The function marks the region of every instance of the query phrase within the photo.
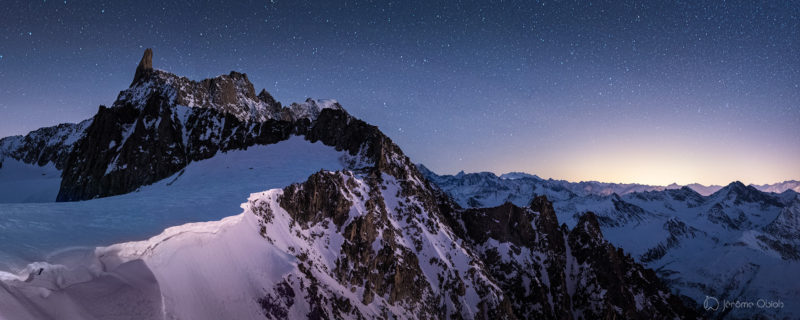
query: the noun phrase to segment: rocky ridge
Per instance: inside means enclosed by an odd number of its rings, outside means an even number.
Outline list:
[[[358,166],[360,161],[386,161],[375,153],[388,144],[376,136],[377,128],[352,117],[334,100],[308,100],[284,107],[263,89],[258,95],[244,73],[234,72],[211,79],[194,81],[152,67],[152,50],[147,49],[137,69],[131,87],[122,91],[111,107],[100,106],[94,117],[78,124],[66,124],[37,130],[25,136],[8,137],[0,140],[0,162],[7,157],[38,165],[53,163],[62,171],[62,179],[57,201],[83,200],[127,193],[176,173],[191,162],[210,158],[217,153],[283,141],[294,135],[300,135],[313,142],[320,141],[341,150],[347,150],[353,157],[352,164]],[[362,152],[372,153],[365,157],[355,157]]]
[[[533,319],[576,318],[595,319],[604,318],[644,319],[654,315],[658,318],[688,317],[694,312],[682,304],[656,276],[654,272],[637,264],[631,256],[612,246],[604,239],[596,217],[591,211],[581,216],[575,228],[571,230],[564,225],[560,226],[552,205],[543,195],[534,199],[528,208],[521,208],[509,203],[493,208],[471,209],[461,212],[460,219],[471,243],[475,246],[486,266],[507,295],[512,297],[514,313],[518,318]]]
[[[423,179],[401,152],[392,166],[400,170],[368,170],[360,172],[318,172],[305,182],[251,197],[246,209],[260,217],[261,233],[269,244],[284,247],[286,227],[303,244],[282,249],[298,258],[301,273],[285,277],[261,301],[266,318],[277,319],[286,314],[296,314],[297,299],[307,299],[312,308],[307,317],[336,318],[390,318],[396,316],[419,319],[486,319],[675,318],[694,317],[695,311],[684,306],[655,275],[603,239],[596,217],[591,212],[583,215],[578,226],[572,230],[559,223],[551,203],[544,197],[537,198],[526,208],[508,204],[496,208],[462,209]],[[333,279],[334,285],[313,279]],[[344,285],[344,295],[335,289]]]

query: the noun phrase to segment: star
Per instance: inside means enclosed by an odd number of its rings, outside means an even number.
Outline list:
[[[20,19],[0,35],[8,60],[0,58],[0,91],[9,110],[0,121],[0,137],[23,133],[55,122],[77,122],[94,115],[93,104],[108,104],[128,82],[143,47],[154,47],[159,68],[197,81],[234,70],[246,72],[258,92],[263,87],[285,105],[309,97],[338,99],[350,113],[386,131],[413,159],[445,172],[466,169],[543,172],[561,158],[597,160],[574,150],[585,150],[581,137],[595,136],[597,154],[653,153],[653,144],[631,145],[618,137],[634,137],[642,141],[656,141],[680,162],[688,155],[707,154],[706,150],[676,147],[694,146],[698,136],[709,146],[733,146],[763,158],[750,160],[786,174],[798,171],[779,159],[800,158],[800,95],[800,63],[794,54],[799,5],[791,2],[687,6],[676,3],[632,7],[621,16],[609,2],[589,5],[508,0],[493,6],[471,1],[452,6],[416,0],[426,5],[403,5],[375,0],[367,6],[343,5],[299,5],[275,0],[232,6],[218,0],[186,4],[143,0],[138,5],[116,4],[107,11],[95,3],[75,1],[57,11],[48,9],[52,2],[12,2],[3,9]],[[476,163],[467,152],[475,149],[506,155],[503,161]],[[35,98],[20,95],[44,84],[53,89]],[[789,146],[781,149],[752,144],[755,138]],[[64,112],[55,113],[45,101],[64,101]],[[736,163],[742,157],[711,155],[720,163]],[[449,154],[465,154],[463,163],[449,163]],[[732,165],[725,170],[711,167],[709,171],[746,172]],[[31,108],[45,116],[21,118]],[[75,70],[83,70],[85,77],[76,80]],[[728,108],[723,107],[729,101],[742,101]],[[25,68],[25,74],[8,72]],[[575,19],[563,19],[566,12]]]

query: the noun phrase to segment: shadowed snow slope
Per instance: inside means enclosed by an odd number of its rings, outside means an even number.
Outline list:
[[[128,194],[79,202],[53,203],[0,203],[0,270],[16,271],[29,262],[52,259],[55,251],[78,247],[92,247],[154,236],[168,227],[190,222],[216,220],[238,211],[242,196],[254,192],[287,185],[305,179],[312,173],[322,169],[342,169],[341,158],[344,153],[319,143],[311,143],[300,137],[293,137],[289,140],[266,146],[253,146],[244,151],[238,150],[220,154],[210,159],[193,163],[177,174]]]
[[[13,159],[5,159],[0,167],[0,204],[4,203],[17,202],[27,203],[36,202],[54,202],[61,182],[60,173],[51,162],[44,166],[29,164]]]

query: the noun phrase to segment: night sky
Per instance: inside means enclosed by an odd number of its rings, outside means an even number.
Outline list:
[[[199,80],[236,70],[247,73],[257,89],[265,88],[285,104],[308,97],[337,99],[352,114],[380,127],[413,159],[439,173],[524,171],[558,179],[666,184],[692,182],[726,184],[734,180],[760,184],[800,178],[800,4],[790,1],[753,4],[749,1],[664,3],[629,1],[589,2],[488,1],[484,2],[428,1],[402,2],[268,1],[188,2],[163,4],[159,1],[3,1],[0,13],[0,136],[22,134],[39,127],[91,118],[99,104],[112,104],[118,92],[129,85],[144,48],[154,48],[154,67]]]

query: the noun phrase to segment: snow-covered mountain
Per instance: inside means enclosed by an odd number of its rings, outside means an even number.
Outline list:
[[[469,173],[460,172],[455,175],[437,175],[421,164],[417,164],[420,171],[430,180],[436,184],[450,195],[463,207],[481,207],[498,206],[508,201],[520,205],[528,203],[534,194],[545,195],[552,198],[569,198],[593,195],[604,196],[615,194],[621,195],[636,192],[659,190],[665,190],[664,186],[653,186],[637,184],[628,184],[608,183],[592,181],[575,183],[562,180],[542,179],[537,176],[524,173],[515,172],[504,174],[498,177],[492,172]]]
[[[591,211],[595,213],[601,229],[610,242],[630,253],[640,262],[653,269],[669,284],[674,293],[686,296],[702,304],[707,296],[723,299],[755,302],[759,299],[784,302],[781,308],[762,309],[758,308],[730,310],[705,315],[711,317],[724,315],[735,318],[750,318],[757,315],[778,318],[800,316],[800,307],[787,302],[800,300],[800,282],[785,276],[800,269],[800,221],[797,216],[800,199],[795,191],[787,190],[780,194],[764,192],[736,181],[705,197],[689,187],[608,195],[586,192],[580,193],[582,183],[564,184],[529,177],[501,178],[489,173],[438,176],[422,167],[421,171],[463,206],[471,206],[483,204],[493,205],[500,201],[507,201],[520,205],[528,202],[538,195],[545,195],[552,200],[559,219],[569,226],[575,226],[584,212]]]
[[[10,181],[58,181],[58,200],[79,202],[0,204],[0,257],[11,270],[0,272],[0,318],[25,319],[275,319],[298,318],[325,319],[444,319],[692,318],[696,312],[670,291],[654,273],[605,240],[598,214],[575,215],[572,229],[562,225],[547,197],[489,208],[464,209],[424,177],[410,159],[380,130],[348,114],[338,103],[330,100],[311,100],[284,108],[265,92],[256,96],[245,75],[237,73],[197,82],[152,68],[152,52],[147,49],[131,84],[110,108],[101,107],[92,119],[56,130],[39,141],[30,136],[3,139],[1,178]],[[323,167],[303,182],[276,188],[279,182],[292,181],[315,166]],[[11,194],[44,195],[48,190],[5,190]],[[178,224],[152,237],[153,229],[170,222]],[[110,244],[122,234],[140,240]],[[246,200],[238,216],[228,205]],[[190,221],[202,221],[217,215],[222,220],[181,224]]]
[[[328,122],[344,117],[350,117],[335,100],[309,100],[283,107],[264,90],[257,96],[245,74],[235,72],[215,78],[197,82],[164,71],[153,69],[151,64],[152,52],[146,50],[130,88],[121,92],[111,108],[101,106],[94,117],[78,124],[65,124],[37,130],[25,136],[8,137],[0,140],[0,163],[10,160],[41,166],[51,163],[60,171],[62,178],[56,200],[61,201],[81,200],[126,193],[174,174],[192,162],[209,158],[220,152],[244,149],[251,146],[270,144],[285,140],[294,135],[301,135],[312,141],[323,140],[328,145],[348,149],[341,137],[329,137],[333,132],[315,128],[329,126]],[[367,127],[366,123],[358,122],[354,126]]]
[[[795,192],[800,193],[800,181],[792,180],[788,180],[780,183],[760,185],[753,185],[757,189],[766,192],[781,193],[787,190],[791,190]]]
[[[710,185],[708,186],[696,183],[692,183],[685,186],[702,195],[707,196],[712,194],[718,191],[723,188],[723,186],[717,185]]]
[[[519,200],[523,203],[527,201],[534,190],[541,190],[536,194],[542,194],[545,190],[580,196],[593,195],[607,196],[614,194],[623,195],[636,192],[659,191],[688,187],[701,195],[708,196],[720,190],[723,186],[713,185],[707,186],[695,183],[682,186],[674,183],[666,186],[659,186],[630,183],[613,183],[593,181],[570,182],[565,180],[543,179],[535,175],[519,172],[506,173],[499,176],[491,172],[466,173],[462,171],[454,175],[441,175],[435,174],[422,164],[417,164],[420,170],[430,179],[446,190],[463,206],[468,207],[497,206],[507,201],[518,203],[513,199],[526,192],[530,192]],[[787,190],[799,192],[800,182],[791,180],[785,182],[766,185],[752,185],[757,189],[764,192],[782,193]]]

